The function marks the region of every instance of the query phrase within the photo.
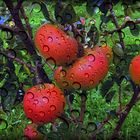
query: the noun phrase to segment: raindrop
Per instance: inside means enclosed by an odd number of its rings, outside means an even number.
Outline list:
[[[66,75],[66,71],[65,70],[61,70],[60,73],[62,77],[65,77]]]
[[[85,73],[85,77],[88,78],[89,76],[89,74],[87,73]]]
[[[51,42],[49,43],[53,42],[53,38],[50,36],[46,39],[48,39],[48,42]]]
[[[56,110],[56,106],[52,105],[50,107],[51,111],[55,111]]]
[[[140,39],[135,39],[135,41],[136,45],[140,45]]]
[[[43,102],[48,103],[49,101],[49,99],[45,96],[43,97],[42,98]]]
[[[29,110],[28,108],[28,112],[31,113],[34,111],[30,108]]]
[[[45,112],[41,111],[40,110],[39,114],[42,118],[43,117],[45,116]]]
[[[50,96],[51,94],[51,92],[49,91],[47,91],[47,96]]]
[[[89,56],[88,59],[89,61],[94,62],[95,60],[95,56],[92,54],[87,55]]]
[[[34,98],[34,94],[31,92],[27,92],[27,96],[29,99],[33,99]]]
[[[90,80],[90,84],[93,85],[94,83],[94,81],[92,80]]]
[[[36,98],[34,101],[35,104],[38,104],[39,102]]]
[[[87,68],[92,69],[92,66],[90,65],[87,66],[89,67]]]
[[[92,132],[96,130],[97,129],[97,125],[93,122],[89,122],[87,126],[87,131]]]
[[[78,82],[73,82],[72,86],[74,87],[72,88],[79,90],[81,88],[81,84]]]
[[[50,57],[46,59],[46,62],[54,65],[54,69],[56,66],[56,62],[54,58],[52,57]]]
[[[54,89],[51,93],[54,95],[57,95],[57,93]]]
[[[100,61],[100,64],[103,65],[104,64],[103,61]]]
[[[49,50],[49,46],[47,45],[43,45],[43,48],[44,52],[48,52]]]
[[[33,131],[33,136],[37,136],[39,134],[35,131]]]

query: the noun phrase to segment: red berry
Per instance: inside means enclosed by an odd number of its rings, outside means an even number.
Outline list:
[[[129,72],[132,79],[136,84],[140,85],[140,55],[139,55],[137,56],[136,56],[133,58],[129,67]]]
[[[65,77],[61,77],[61,73],[62,67],[57,69],[54,75],[54,77],[59,86],[65,88],[63,85],[64,82],[67,83],[67,88],[71,89],[90,89],[94,87],[99,84],[100,81],[107,75],[109,67],[109,63],[106,56],[101,49],[97,50],[88,49],[85,53],[85,56],[84,56],[79,59],[70,67],[65,71]]]
[[[35,42],[36,46],[43,57],[48,60],[48,59],[52,59],[56,65],[64,65],[72,63],[75,59],[76,61],[78,50],[78,45],[77,41],[73,38],[69,36],[63,31],[54,25],[48,24],[43,24],[37,31],[35,37]]]
[[[26,114],[27,118],[31,119],[34,123],[39,124],[47,123],[49,122],[53,122],[57,117],[61,115],[61,114],[64,110],[65,103],[65,99],[63,93],[59,88],[52,84],[47,84],[47,83],[43,85],[38,85],[34,86],[28,90],[25,94],[23,101],[23,105],[25,114]]]
[[[37,126],[34,124],[29,124],[29,126],[28,124],[24,130],[24,136],[28,138],[28,139],[35,140],[40,140],[44,137],[43,136],[38,130],[37,132]]]

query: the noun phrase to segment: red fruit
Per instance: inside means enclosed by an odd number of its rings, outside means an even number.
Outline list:
[[[137,56],[136,56],[133,58],[129,67],[129,72],[132,79],[136,84],[140,85],[140,55],[139,55]]]
[[[99,83],[106,75],[108,71],[109,67],[108,61],[105,55],[101,52],[91,51],[88,55],[83,57],[74,63],[72,67],[68,69],[67,74],[67,81],[69,81],[69,82],[74,89],[89,89],[94,87],[99,84]]]
[[[40,53],[44,58],[48,60],[48,59],[52,59],[56,65],[64,65],[72,63],[75,59],[76,61],[78,50],[78,45],[77,41],[73,38],[69,36],[64,32],[60,29],[54,25],[48,24],[43,24],[37,31],[35,37],[35,42],[36,46],[38,49]]]
[[[38,130],[37,132],[37,126],[34,124],[29,124],[29,126],[28,124],[24,130],[24,136],[32,140],[40,140],[44,137],[43,136]]]
[[[50,122],[53,122],[57,117],[61,115],[61,114],[64,110],[65,103],[65,99],[63,93],[59,88],[52,84],[47,84],[47,83],[43,85],[38,85],[34,86],[28,90],[25,94],[23,101],[23,105],[25,114],[26,114],[27,118],[31,119],[34,123],[38,124],[42,124]]]
[[[65,88],[63,85],[64,82],[69,84],[67,86],[68,89],[74,88],[72,89],[90,89],[94,87],[99,84],[100,81],[105,77],[107,73],[109,68],[109,64],[105,54],[101,51],[97,51],[89,49],[85,52],[86,55],[77,60],[73,65],[66,70],[65,75],[66,76],[62,77],[60,75],[62,68],[62,67],[57,69],[54,75],[54,77],[59,86]]]

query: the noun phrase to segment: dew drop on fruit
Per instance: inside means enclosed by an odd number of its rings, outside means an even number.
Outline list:
[[[27,96],[29,99],[33,99],[34,98],[34,94],[32,92],[28,92],[27,95]]]
[[[43,45],[43,48],[44,52],[48,52],[49,50],[49,46],[47,45]]]
[[[92,66],[90,65],[87,66],[89,67],[87,68],[92,69]]]
[[[52,95],[56,96],[57,94],[58,93],[54,90],[50,93],[52,93]]]
[[[49,99],[45,96],[43,97],[42,98],[43,102],[48,103],[49,101]]]
[[[51,92],[49,91],[47,91],[47,96],[50,96],[51,94]]]
[[[50,36],[47,38],[49,40],[47,41],[51,43],[53,40],[54,39]]]
[[[48,111],[48,114],[51,114],[51,111]]]
[[[45,112],[41,111],[40,110],[39,114],[42,118],[43,117],[45,116]]]
[[[90,84],[93,85],[94,83],[94,81],[92,80],[90,80]]]
[[[28,109],[28,112],[31,113],[34,111],[32,109]]]
[[[66,75],[66,71],[65,70],[61,70],[60,73],[62,77],[65,77]]]
[[[89,74],[87,73],[85,73],[85,77],[88,78],[89,76]]]
[[[103,64],[105,63],[102,61],[100,61],[101,66]]]
[[[93,54],[89,54],[88,57],[88,59],[90,62],[94,62],[95,60],[95,56]]]
[[[73,85],[73,88],[78,90],[79,89],[81,88],[81,84],[78,82],[73,82],[72,87]]]
[[[38,104],[39,102],[36,98],[34,101],[35,104]]]
[[[57,108],[53,105],[50,106],[51,111],[55,111],[56,109]]]

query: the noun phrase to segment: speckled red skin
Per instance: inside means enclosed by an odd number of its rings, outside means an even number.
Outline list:
[[[135,56],[132,60],[129,67],[129,72],[132,79],[136,84],[140,85],[140,55],[136,56]]]
[[[64,110],[65,103],[65,99],[62,91],[56,86],[52,84],[43,84],[45,85],[40,85],[34,86],[27,91],[26,92],[23,100],[23,104],[25,115],[26,113],[27,118],[31,119],[32,121],[33,122],[37,124],[42,124],[50,122],[52,122],[61,115],[61,114]]]
[[[55,63],[57,65],[62,65],[64,66],[71,63],[75,60],[77,59],[78,48],[78,44],[76,40],[73,38],[69,36],[63,31],[56,26],[51,24],[44,24],[38,29],[35,35],[35,43],[37,48],[42,56],[46,59],[50,58],[54,60],[49,62],[51,62]]]
[[[58,68],[55,73],[54,76],[54,77],[56,81],[59,85],[60,87],[65,88],[63,84],[65,80],[65,84],[67,81],[68,85],[67,88],[72,89],[90,89],[95,87],[99,84],[101,80],[103,80],[106,75],[107,75],[109,68],[109,63],[107,58],[105,54],[100,50],[95,50],[89,49],[86,53],[86,55],[77,60],[73,65],[66,70],[66,74],[65,77],[61,77],[60,75],[61,71],[62,68]]]

